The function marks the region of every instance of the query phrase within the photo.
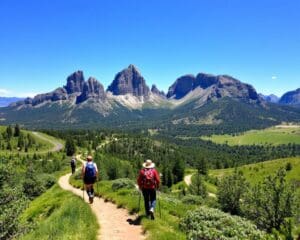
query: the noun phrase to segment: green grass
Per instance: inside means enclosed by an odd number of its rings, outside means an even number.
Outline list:
[[[287,158],[268,161],[263,162],[254,164],[245,165],[237,168],[238,170],[242,171],[247,181],[253,186],[259,182],[263,182],[264,178],[270,175],[274,175],[281,167],[285,168],[288,162],[292,164],[292,169],[286,172],[286,180],[295,184],[296,186],[296,197],[300,202],[300,157],[295,157],[291,158]],[[209,174],[210,177],[216,178],[220,179],[233,173],[234,168],[230,168],[226,169],[211,170]],[[296,223],[295,233],[300,234],[300,224]],[[300,216],[300,212],[297,210],[297,216]]]
[[[238,167],[238,170],[242,171],[245,177],[249,182],[249,183],[253,185],[259,182],[262,182],[265,177],[269,175],[274,174],[280,167],[285,167],[287,163],[291,163],[293,168],[289,171],[287,171],[286,179],[290,181],[296,181],[300,184],[300,157],[295,157],[293,158],[287,158],[268,161],[263,162],[259,163],[251,164]],[[235,168],[230,168],[226,169],[211,170],[209,176],[220,178],[224,177],[224,176],[232,174]]]
[[[96,189],[96,195],[100,196],[107,200],[115,203],[119,207],[126,208],[129,212],[134,213],[138,213],[140,217],[140,220],[144,230],[147,232],[147,239],[164,240],[171,240],[176,239],[180,240],[186,238],[185,234],[179,229],[179,220],[185,215],[188,210],[192,210],[197,207],[194,205],[185,205],[179,200],[175,197],[165,194],[160,194],[158,198],[160,200],[157,202],[156,215],[156,220],[154,221],[147,219],[144,215],[143,201],[141,198],[141,207],[139,212],[139,205],[138,207],[139,199],[139,192],[135,189],[122,189],[115,191],[112,190],[112,181],[101,181]],[[82,181],[73,179],[72,177],[71,181],[72,185],[79,188],[82,187]],[[161,206],[161,219],[159,212]]]
[[[12,146],[12,150],[7,150],[6,147],[7,143],[6,139],[1,139],[2,145],[4,146],[4,150],[0,145],[0,153],[3,154],[29,154],[38,153],[36,154],[42,153],[46,153],[49,151],[51,151],[54,146],[53,142],[58,142],[58,140],[52,137],[42,133],[38,133],[40,135],[47,139],[48,140],[42,139],[38,137],[30,131],[25,130],[21,130],[21,131],[25,136],[29,134],[34,138],[35,142],[34,146],[30,148],[28,148],[28,152],[25,152],[23,148],[22,151],[18,151],[17,145],[18,141],[18,137],[12,137],[10,141]],[[0,134],[1,134],[6,131],[7,126],[0,126]]]
[[[56,185],[32,202],[30,204],[21,217],[21,221],[24,223],[29,222],[34,223],[34,227],[31,232],[19,238],[18,240],[28,240],[37,239],[41,240],[56,239],[65,240],[69,239],[84,240],[92,240],[96,239],[98,227],[99,229],[96,218],[92,213],[90,207],[82,201],[79,197],[75,196],[71,193],[64,191]]]
[[[291,143],[300,144],[300,125],[296,126],[278,126],[261,130],[251,130],[241,134],[235,136],[229,135],[213,135],[210,137],[201,137],[205,140],[210,140],[213,142],[220,144],[227,144],[232,146],[235,145],[254,145],[252,144],[261,145],[269,144],[274,145],[287,144]]]

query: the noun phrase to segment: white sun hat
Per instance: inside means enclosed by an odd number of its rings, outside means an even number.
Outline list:
[[[143,163],[143,167],[146,168],[154,168],[155,166],[155,164],[151,161],[153,160],[148,159]]]

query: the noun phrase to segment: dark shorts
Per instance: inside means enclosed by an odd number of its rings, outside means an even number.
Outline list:
[[[84,179],[84,183],[87,184],[94,184],[96,180],[96,176],[94,177],[86,177],[85,175]]]

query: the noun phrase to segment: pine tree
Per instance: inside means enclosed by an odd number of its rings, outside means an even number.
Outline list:
[[[18,124],[16,124],[15,127],[14,133],[14,137],[19,137],[21,132],[20,128]]]
[[[8,140],[9,138],[10,140],[13,135],[13,131],[10,125],[9,125],[6,130]]]
[[[66,154],[67,156],[71,156],[75,154],[76,150],[76,147],[74,142],[72,138],[68,138],[66,141],[65,148]]]

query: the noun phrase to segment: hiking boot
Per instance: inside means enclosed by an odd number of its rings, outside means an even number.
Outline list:
[[[153,220],[155,219],[154,214],[154,210],[152,207],[149,211],[150,219]]]

